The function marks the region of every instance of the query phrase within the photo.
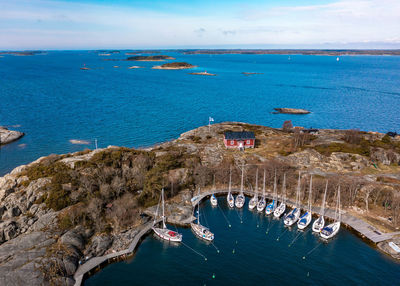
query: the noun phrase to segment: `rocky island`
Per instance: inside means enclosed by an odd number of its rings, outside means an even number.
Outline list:
[[[188,73],[192,75],[196,75],[211,76],[216,76],[216,74],[210,73],[206,71],[202,72],[196,72]]]
[[[89,150],[68,154],[43,157],[27,165],[20,166],[0,179],[0,285],[24,285],[28,282],[37,285],[73,285],[80,276],[76,274],[78,267],[88,259],[114,253],[128,249],[139,234],[146,233],[146,229],[159,199],[161,187],[165,187],[168,221],[185,224],[192,219],[192,205],[190,200],[200,185],[205,192],[213,187],[215,177],[216,188],[225,188],[230,168],[234,167],[233,185],[237,187],[240,183],[239,170],[235,167],[245,163],[250,166],[246,172],[247,179],[253,180],[256,170],[256,165],[267,170],[267,182],[273,181],[274,171],[280,181],[285,173],[289,199],[294,199],[298,173],[302,170],[302,180],[307,180],[306,174],[314,174],[313,188],[315,193],[314,205],[321,204],[326,180],[329,180],[327,208],[335,208],[334,192],[340,182],[344,214],[366,221],[376,233],[398,233],[400,225],[400,139],[375,132],[371,133],[354,130],[329,130],[321,129],[314,135],[291,128],[277,129],[264,126],[227,122],[198,128],[184,133],[176,140],[141,150],[112,146],[103,149]],[[225,131],[253,131],[256,138],[255,148],[243,151],[226,149],[223,140]]]
[[[278,113],[287,114],[307,114],[312,113],[309,111],[304,109],[286,108],[274,108],[275,112],[272,113],[274,113],[280,114]]]
[[[17,131],[8,130],[8,128],[0,126],[0,145],[9,143],[17,140],[25,135],[24,133]]]
[[[168,60],[172,60],[176,59],[170,56],[162,55],[151,55],[149,56],[132,56],[127,58],[126,60],[129,61],[160,61]]]
[[[196,67],[196,66],[190,64],[185,62],[173,62],[169,63],[166,63],[162,65],[158,66],[154,66],[153,69],[165,69],[169,70],[186,69],[190,69]]]

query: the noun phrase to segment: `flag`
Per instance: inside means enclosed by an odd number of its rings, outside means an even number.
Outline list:
[[[209,117],[209,122],[213,122],[215,120],[211,117]]]

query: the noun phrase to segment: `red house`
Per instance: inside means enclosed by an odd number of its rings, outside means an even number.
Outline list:
[[[254,148],[255,144],[255,136],[253,132],[249,132],[243,131],[241,132],[225,132],[224,135],[224,143],[226,148],[238,148],[242,150],[246,148]]]

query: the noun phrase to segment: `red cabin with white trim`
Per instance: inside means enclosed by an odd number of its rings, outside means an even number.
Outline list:
[[[253,132],[250,132],[242,131],[240,132],[225,132],[224,137],[224,143],[226,148],[237,148],[242,150],[248,148],[254,148],[255,144],[255,136]]]

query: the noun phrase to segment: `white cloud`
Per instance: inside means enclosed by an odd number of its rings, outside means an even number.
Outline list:
[[[238,15],[228,11],[224,15],[198,12],[193,16],[187,13],[159,12],[132,7],[125,7],[38,0],[18,0],[10,1],[0,0],[0,49],[66,48],[139,47],[155,47],[231,45],[305,45],[316,45],[324,43],[381,42],[400,45],[400,0],[343,0],[321,5],[306,5],[271,7],[258,6],[257,9],[248,9]]]

